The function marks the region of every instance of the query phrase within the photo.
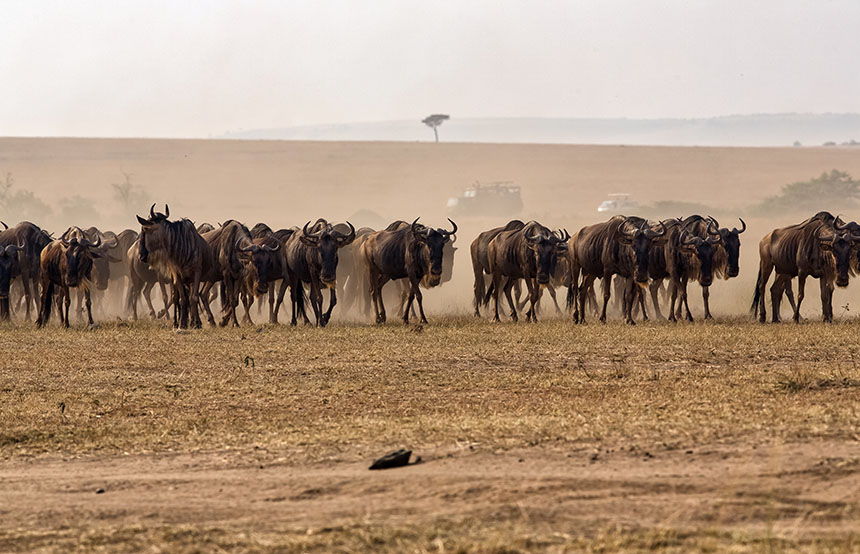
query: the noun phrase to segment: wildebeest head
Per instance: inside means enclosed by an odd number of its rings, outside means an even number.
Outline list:
[[[243,246],[239,240],[236,245],[240,254],[246,261],[251,282],[258,294],[264,294],[268,289],[269,282],[281,278],[280,267],[275,256],[281,246],[281,242],[274,239],[269,239],[258,243],[254,243],[249,246]]]
[[[138,221],[141,225],[141,231],[139,237],[139,254],[141,262],[148,263],[150,251],[156,251],[164,248],[166,239],[165,228],[168,221],[169,213],[169,206],[165,203],[165,213],[154,212],[155,203],[150,208],[150,215],[148,220],[136,215]]]
[[[550,233],[541,231],[535,232],[535,226],[530,229],[525,229],[525,239],[535,258],[537,272],[536,276],[539,284],[548,284],[551,276],[555,271],[559,253],[567,251],[568,246],[567,241],[570,237],[569,233],[565,230],[560,230],[555,233]]]
[[[743,233],[747,227],[743,219],[738,218],[742,225],[740,230],[736,227],[731,230],[724,228],[720,228],[719,223],[712,217],[708,217],[718,229],[722,240],[722,245],[726,252],[727,259],[726,270],[727,277],[737,277],[739,273],[739,262],[740,244],[739,234]]]
[[[455,222],[448,218],[453,227],[452,232],[439,228],[426,227],[417,223],[419,218],[416,218],[411,224],[409,232],[421,246],[425,258],[425,262],[429,268],[429,274],[425,275],[425,286],[432,287],[438,285],[442,279],[444,267],[445,253],[445,245],[456,233],[458,228]]]
[[[345,234],[323,220],[318,220],[313,233],[308,229],[310,221],[306,223],[302,230],[300,237],[301,242],[315,250],[320,270],[320,280],[324,286],[333,287],[336,282],[336,273],[338,261],[338,249],[352,243],[356,235],[354,226],[347,221],[349,232]]]
[[[65,259],[65,268],[66,272],[63,277],[66,285],[70,287],[77,287],[86,279],[90,279],[93,265],[93,260],[102,257],[104,253],[100,250],[101,242],[100,236],[95,243],[91,243],[88,239],[75,236],[68,239],[64,236],[59,239],[62,246],[62,254]]]
[[[836,273],[836,285],[840,287],[846,287],[849,283],[849,277],[851,254],[860,240],[860,237],[852,234],[845,229],[849,226],[844,224],[840,225],[838,218],[833,225],[836,232],[831,235],[822,236],[818,235],[818,241],[819,247],[822,251],[831,253],[835,259]]]
[[[716,252],[716,248],[722,241],[721,235],[718,229],[709,222],[708,231],[708,238],[703,238],[698,236],[692,235],[685,228],[681,233],[679,239],[679,248],[683,251],[696,257],[699,261],[700,269],[698,279],[701,286],[710,286],[713,281],[714,256]]]
[[[648,222],[643,220],[639,227],[628,231],[627,227],[632,225],[626,219],[618,228],[617,238],[621,244],[630,246],[634,255],[634,279],[640,283],[647,283],[649,276],[649,254],[653,245],[667,241],[666,228],[662,221],[660,223],[661,231],[655,231],[648,226]]]

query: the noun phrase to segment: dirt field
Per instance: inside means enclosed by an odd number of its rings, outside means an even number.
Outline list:
[[[177,333],[155,324],[105,325],[93,331],[10,327],[0,335],[5,362],[0,375],[0,551],[333,551],[444,552],[470,550],[497,552],[588,550],[606,552],[660,549],[671,551],[852,552],[860,548],[860,369],[856,366],[858,323],[763,326],[739,320],[713,324],[575,325],[555,319],[535,325],[492,324],[470,319],[433,316],[425,327],[336,325],[326,329],[269,327]],[[375,472],[366,469],[375,457],[398,447],[411,448],[423,461],[411,467]]]

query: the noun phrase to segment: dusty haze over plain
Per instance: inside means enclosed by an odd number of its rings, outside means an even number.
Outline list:
[[[431,2],[384,0],[362,3],[348,1],[188,2],[4,1],[0,32],[0,72],[4,80],[0,135],[22,136],[207,137],[248,128],[412,119],[440,110],[458,117],[702,117],[740,113],[785,112],[860,112],[859,77],[855,72],[860,4],[850,1],[666,1],[536,2],[514,1]]]

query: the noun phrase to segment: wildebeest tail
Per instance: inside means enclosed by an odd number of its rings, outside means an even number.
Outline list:
[[[566,309],[569,311],[574,310],[576,305],[576,293],[572,284],[568,286],[566,298]]]
[[[753,315],[757,312],[759,305],[760,300],[761,302],[760,294],[762,274],[760,267],[758,272],[752,304],[750,310]]]
[[[55,290],[55,286],[53,282],[49,282],[47,286],[46,297],[45,302],[44,309],[39,315],[39,326],[46,325],[49,320],[52,308],[53,301]]]
[[[480,276],[476,274],[475,276],[474,293],[474,300],[476,303],[476,308],[480,308],[482,304],[486,304],[484,300],[486,293],[486,285],[485,280],[482,273]]]
[[[483,304],[484,306],[488,306],[494,292],[495,285],[494,282],[491,282],[483,298]]]

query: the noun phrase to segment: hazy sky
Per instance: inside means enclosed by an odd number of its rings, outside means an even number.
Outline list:
[[[339,122],[418,119],[432,112],[450,113],[454,117],[687,117],[766,112],[860,112],[860,2],[815,0],[613,1],[387,0],[189,1],[118,0],[88,1],[1,0],[0,43],[0,135],[130,136],[203,137],[237,130]]]

